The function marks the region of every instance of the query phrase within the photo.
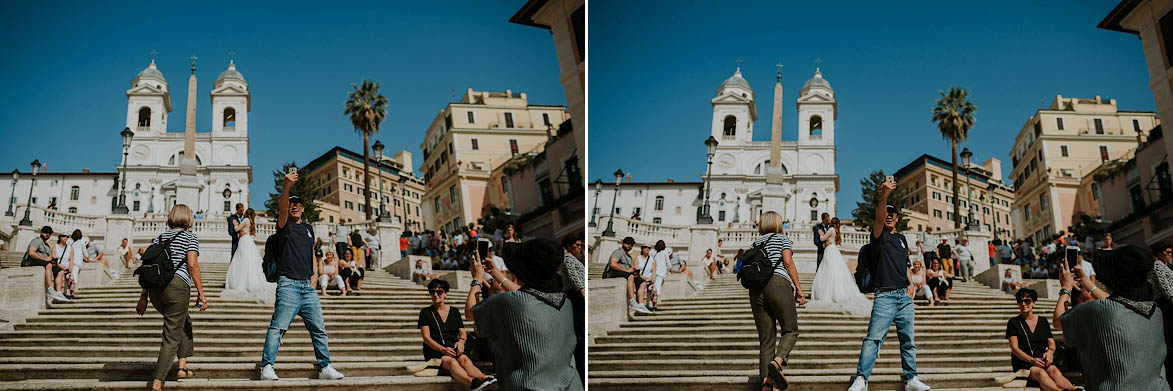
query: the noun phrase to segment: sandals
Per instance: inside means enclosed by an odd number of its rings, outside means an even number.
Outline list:
[[[177,379],[182,379],[189,378],[193,377],[195,373],[190,369],[186,367],[179,367],[176,375]]]
[[[775,361],[771,361],[768,367],[768,374],[770,378],[773,382],[775,387],[781,390],[787,389],[788,385],[786,378],[782,373],[781,368],[781,364],[779,364],[777,360],[773,360]]]

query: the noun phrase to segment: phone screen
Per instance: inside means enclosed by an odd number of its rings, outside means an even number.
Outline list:
[[[885,181],[894,181],[894,176],[890,175],[886,175],[888,176],[885,176]]]
[[[486,257],[490,247],[490,242],[486,240],[478,240],[477,245],[478,256],[482,259]]]
[[[1069,268],[1073,268],[1078,265],[1078,257],[1079,251],[1078,247],[1072,246],[1067,246],[1065,257],[1067,261]]]

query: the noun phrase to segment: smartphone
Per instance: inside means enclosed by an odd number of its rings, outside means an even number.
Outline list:
[[[491,247],[491,242],[486,239],[482,238],[478,240],[477,245],[478,258],[483,259],[486,257]]]
[[[894,176],[890,175],[886,175],[888,176],[885,176],[885,181],[893,181],[894,183]]]
[[[1073,268],[1079,265],[1078,258],[1079,252],[1079,248],[1075,246],[1067,246],[1066,249],[1065,258],[1067,262],[1069,268]]]
[[[287,170],[287,174],[297,173],[297,167],[295,166],[290,166]]]

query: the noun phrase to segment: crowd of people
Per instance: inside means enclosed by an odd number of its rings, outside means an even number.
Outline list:
[[[84,263],[98,263],[104,266],[104,272],[116,279],[120,277],[120,272],[110,266],[110,261],[104,254],[100,245],[94,242],[79,229],[76,229],[69,234],[59,233],[54,237],[54,229],[50,226],[43,226],[36,237],[31,240],[22,256],[21,267],[43,267],[44,271],[47,296],[52,301],[68,302],[77,298],[81,268]],[[136,257],[124,238],[118,250],[117,262],[124,264],[128,268],[132,267]]]
[[[439,232],[428,230],[413,232],[408,230],[402,234],[399,240],[399,246],[401,257],[412,255],[430,257],[433,270],[469,270],[471,264],[476,257],[472,249],[481,241],[489,241],[494,248],[502,248],[505,243],[519,243],[521,240],[514,226],[510,224],[503,229],[495,229],[492,234],[485,234],[485,227],[475,223],[471,223],[466,226],[461,226],[457,232],[450,234],[444,231]]]

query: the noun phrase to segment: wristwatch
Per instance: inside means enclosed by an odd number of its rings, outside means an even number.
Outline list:
[[[474,287],[475,286],[483,288],[484,287],[482,283],[478,280],[472,280],[470,284],[470,288]]]
[[[1059,295],[1066,295],[1070,296],[1071,294],[1071,292],[1069,290],[1061,288],[1059,291]]]

